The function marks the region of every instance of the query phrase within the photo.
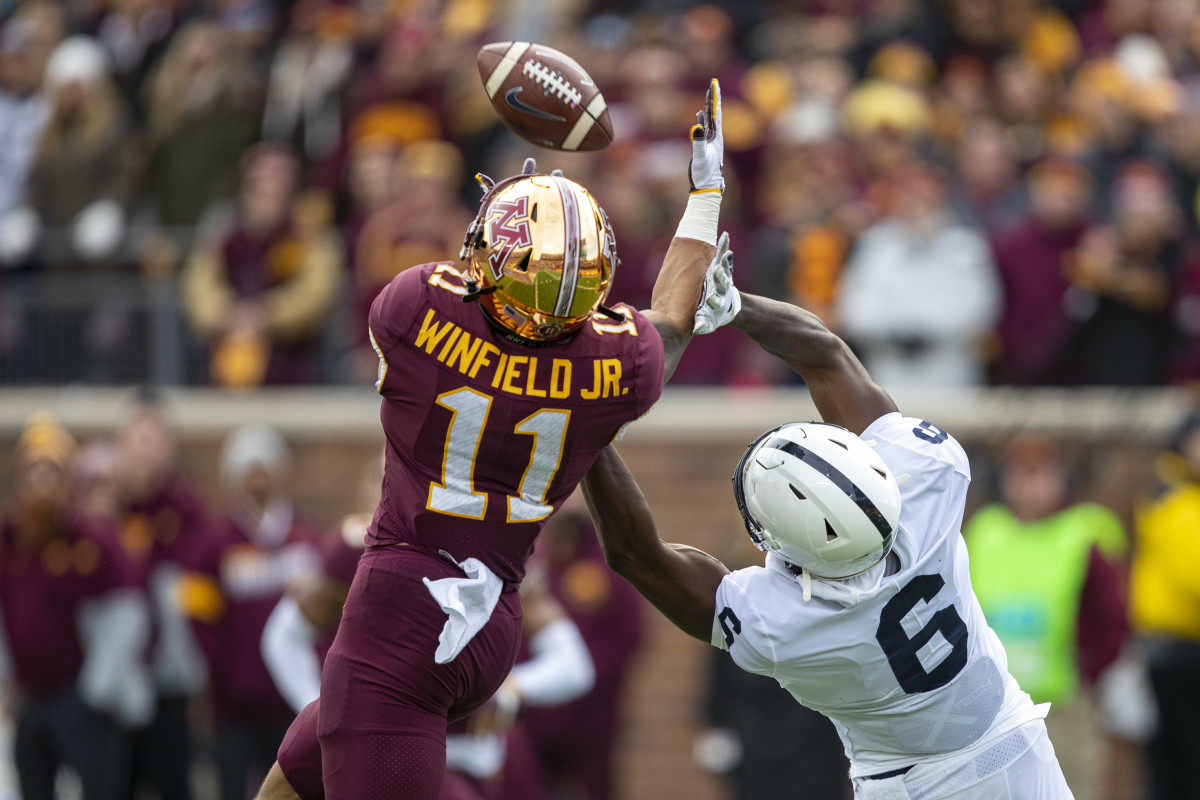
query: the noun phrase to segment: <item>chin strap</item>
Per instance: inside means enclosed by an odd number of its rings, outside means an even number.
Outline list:
[[[462,296],[463,303],[475,302],[480,297],[496,291],[496,285],[480,288],[475,281],[467,277],[465,280],[465,285],[467,289],[467,293]]]
[[[802,597],[805,602],[810,601],[812,596],[812,581],[810,572],[808,570],[801,568],[801,572],[800,581],[802,589]]]
[[[597,313],[598,313],[614,321],[621,322],[627,321],[627,318],[621,313],[602,305],[597,307]]]

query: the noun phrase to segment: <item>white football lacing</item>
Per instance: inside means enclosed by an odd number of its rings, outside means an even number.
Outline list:
[[[546,92],[555,95],[562,101],[573,107],[577,106],[582,100],[582,93],[577,89],[558,72],[550,69],[534,59],[529,59],[523,66],[523,76],[530,78]]]

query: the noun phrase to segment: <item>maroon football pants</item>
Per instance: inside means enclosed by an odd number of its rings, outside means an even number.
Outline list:
[[[483,704],[498,688],[514,664],[521,633],[522,602],[516,589],[503,593],[488,623],[450,664],[437,665],[433,658],[446,617],[420,579],[463,576],[458,566],[440,556],[400,546],[370,547],[361,560],[351,587],[340,627],[323,669],[321,700],[305,709],[294,723],[279,754],[280,767],[303,800],[317,798],[310,729],[314,718],[324,796],[330,800],[437,800],[445,765],[446,721],[461,718]]]

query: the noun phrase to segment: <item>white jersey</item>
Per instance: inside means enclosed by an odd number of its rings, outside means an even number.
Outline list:
[[[901,509],[892,557],[860,575],[843,581],[812,580],[812,599],[804,601],[800,580],[780,558],[769,553],[765,567],[746,568],[727,575],[718,587],[712,644],[730,652],[737,665],[750,672],[773,677],[801,703],[833,720],[851,763],[851,777],[867,776],[978,752],[1026,723],[1045,716],[1045,707],[1036,707],[1008,673],[1003,646],[987,624],[970,584],[967,551],[960,532],[970,474],[967,456],[955,438],[928,422],[891,413],[875,421],[860,437],[872,445],[900,482]]]

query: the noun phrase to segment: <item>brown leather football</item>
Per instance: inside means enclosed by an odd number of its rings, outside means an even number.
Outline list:
[[[506,126],[523,139],[537,146],[558,150],[599,150],[609,145],[613,137],[612,126],[604,97],[580,64],[558,50],[540,44],[524,42],[502,42],[485,45],[478,53],[477,62],[480,76],[493,106]]]

